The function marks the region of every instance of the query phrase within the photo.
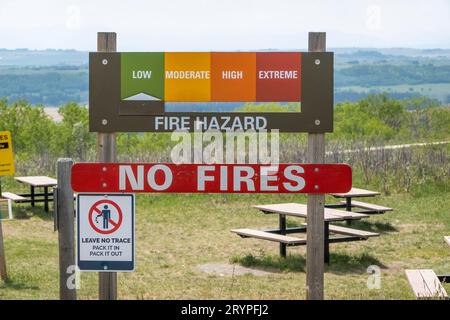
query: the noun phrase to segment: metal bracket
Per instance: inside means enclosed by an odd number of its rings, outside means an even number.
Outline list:
[[[450,283],[450,274],[445,274],[447,275],[437,275],[437,277],[439,280],[440,281],[446,283]]]

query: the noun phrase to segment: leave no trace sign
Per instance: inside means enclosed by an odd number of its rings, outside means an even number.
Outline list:
[[[77,259],[79,270],[90,271],[134,271],[134,195],[130,194],[79,194],[77,197],[77,236],[78,240],[77,253]]]

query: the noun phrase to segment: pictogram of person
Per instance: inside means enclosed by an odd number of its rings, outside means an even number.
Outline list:
[[[108,209],[108,205],[104,205],[103,209],[100,214],[99,213],[96,217],[96,223],[97,221],[98,223],[97,218],[102,217],[103,219],[103,229],[107,230],[109,227],[109,220],[111,217],[111,210]]]

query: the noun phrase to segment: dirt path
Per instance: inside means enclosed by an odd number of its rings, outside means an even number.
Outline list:
[[[336,153],[354,153],[364,151],[371,151],[386,150],[390,150],[406,148],[417,147],[435,145],[440,145],[449,144],[450,142],[450,141],[440,141],[436,142],[418,143],[405,144],[395,145],[391,145],[375,147],[370,147],[359,149],[351,149],[340,151],[330,151],[326,153],[328,155]]]

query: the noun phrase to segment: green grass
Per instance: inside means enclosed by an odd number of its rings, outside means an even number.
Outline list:
[[[137,267],[135,273],[119,273],[119,298],[124,299],[305,299],[305,247],[288,248],[288,256],[285,260],[278,256],[278,244],[254,239],[243,239],[231,233],[229,229],[242,227],[261,228],[278,226],[277,216],[262,214],[250,207],[254,204],[298,201],[304,203],[306,196],[276,195],[138,195],[137,200]],[[404,274],[405,268],[432,268],[438,273],[450,272],[450,248],[443,242],[443,236],[450,234],[450,191],[442,193],[426,193],[421,196],[406,194],[385,195],[369,201],[393,207],[396,211],[353,223],[353,227],[380,232],[380,237],[363,241],[331,245],[331,264],[325,268],[325,298],[330,299],[414,299]],[[53,223],[50,217],[42,212],[42,208],[29,209],[25,206],[14,206],[19,218],[13,221],[3,221],[3,227],[10,280],[0,285],[0,299],[58,299],[58,270],[57,233],[53,233]],[[239,263],[245,266],[273,271],[270,275],[215,276],[203,273],[197,269],[198,264],[213,263]],[[97,275],[93,273],[81,273],[81,288],[78,293],[80,299],[97,299]],[[368,277],[367,267],[371,265],[378,265],[381,269],[381,290],[369,290],[366,285]],[[295,225],[305,220],[289,218],[289,225]]]

